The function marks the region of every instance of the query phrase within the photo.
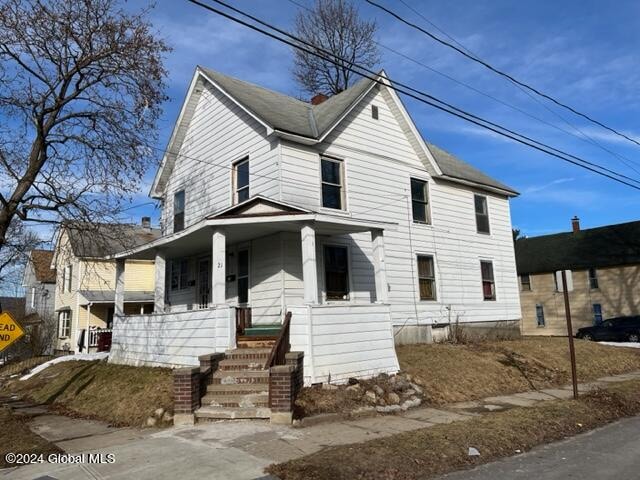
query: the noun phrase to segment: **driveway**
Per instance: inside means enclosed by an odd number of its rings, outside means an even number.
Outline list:
[[[620,421],[596,430],[569,439],[561,442],[538,447],[524,454],[481,466],[473,470],[449,474],[438,478],[438,480],[564,480],[570,479],[591,480],[634,480],[640,478],[640,416]]]

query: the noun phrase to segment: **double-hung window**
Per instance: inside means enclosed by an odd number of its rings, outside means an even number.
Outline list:
[[[188,259],[178,259],[171,261],[170,283],[170,287],[172,291],[177,290],[183,290],[189,288],[189,263]]]
[[[596,268],[589,268],[588,273],[589,281],[589,285],[590,289],[598,289],[599,287],[597,272]]]
[[[422,180],[411,178],[411,195],[412,205],[413,221],[421,223],[430,223],[428,199],[428,191],[427,182]]]
[[[496,300],[495,282],[494,278],[493,263],[490,261],[480,261],[481,269],[481,273],[482,285],[483,297],[485,301],[491,301]]]
[[[238,265],[237,284],[238,304],[247,304],[249,300],[249,250],[246,249],[238,251]]]
[[[241,203],[250,198],[250,188],[249,183],[250,169],[249,158],[247,157],[234,164],[234,203]]]
[[[348,252],[346,247],[325,245],[324,250],[325,283],[326,295],[327,300],[348,300],[350,291],[349,284]]]
[[[72,288],[72,278],[73,270],[72,265],[68,265],[65,270],[66,270],[66,277],[65,275],[66,281],[66,290],[67,292],[71,292]]]
[[[477,195],[477,193],[474,197],[474,201],[476,222],[477,232],[481,233],[490,234],[490,225],[488,209],[487,197],[482,195]]]
[[[531,291],[531,281],[529,273],[520,275],[521,290],[524,291]]]
[[[174,233],[178,232],[184,229],[184,223],[185,201],[185,190],[180,190],[174,194],[174,212],[173,229]]]
[[[70,337],[71,329],[71,311],[69,310],[59,311],[58,318],[58,330],[59,338],[66,338]]]
[[[435,277],[434,260],[432,256],[426,255],[418,255],[417,258],[419,290],[419,296],[420,300],[436,300],[436,286]]]
[[[321,173],[322,207],[341,210],[344,210],[344,187],[343,162],[339,160],[322,156],[321,161]]]
[[[545,319],[543,306],[541,304],[537,304],[535,308],[536,308],[536,316],[537,326],[540,327],[545,327]]]

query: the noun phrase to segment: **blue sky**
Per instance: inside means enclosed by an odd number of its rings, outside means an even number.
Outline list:
[[[407,0],[413,7],[482,58],[601,121],[640,139],[639,111],[640,59],[640,2],[618,1],[614,8],[599,1],[527,2],[500,1],[428,1]],[[424,137],[521,192],[521,196],[512,201],[512,224],[530,236],[569,230],[571,217],[578,214],[584,227],[637,220],[640,203],[640,192],[529,149],[440,112],[414,100],[402,98]],[[565,150],[640,179],[640,148],[546,102],[544,107],[505,80],[359,0],[354,0],[364,17],[378,21],[380,43],[577,135],[573,136],[545,125],[383,49],[381,65],[392,78],[426,91],[460,107]],[[182,0],[159,1],[151,16],[157,31],[175,48],[167,58],[169,97],[161,123],[160,148],[165,148],[195,66],[199,64],[292,95],[301,94],[291,78],[291,51],[285,46]],[[288,30],[298,7],[286,0],[228,0],[232,4]],[[433,29],[399,2],[378,0],[412,21]],[[157,219],[157,211],[147,205],[130,210],[131,221],[150,213]],[[630,160],[635,171],[601,148],[586,141],[582,135]],[[142,194],[133,203],[144,203],[153,172],[149,172]],[[145,2],[129,1],[127,9],[141,7]],[[311,0],[297,0],[308,6]]]

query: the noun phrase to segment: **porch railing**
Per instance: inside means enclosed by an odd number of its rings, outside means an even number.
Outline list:
[[[111,343],[112,329],[100,328],[89,328],[89,341],[88,346],[93,348],[98,347],[98,351],[109,351]],[[107,349],[105,350],[100,350],[100,347]]]
[[[290,332],[291,312],[287,312],[281,329],[278,337],[271,351],[264,368],[268,369],[273,366],[280,365],[285,365],[286,361],[285,356],[290,350]]]

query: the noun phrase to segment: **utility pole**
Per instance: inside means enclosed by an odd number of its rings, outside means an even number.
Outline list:
[[[572,379],[573,393],[573,399],[578,399],[578,390],[576,364],[574,342],[570,306],[566,274],[566,270],[561,271],[563,289],[567,329],[569,344]]]

